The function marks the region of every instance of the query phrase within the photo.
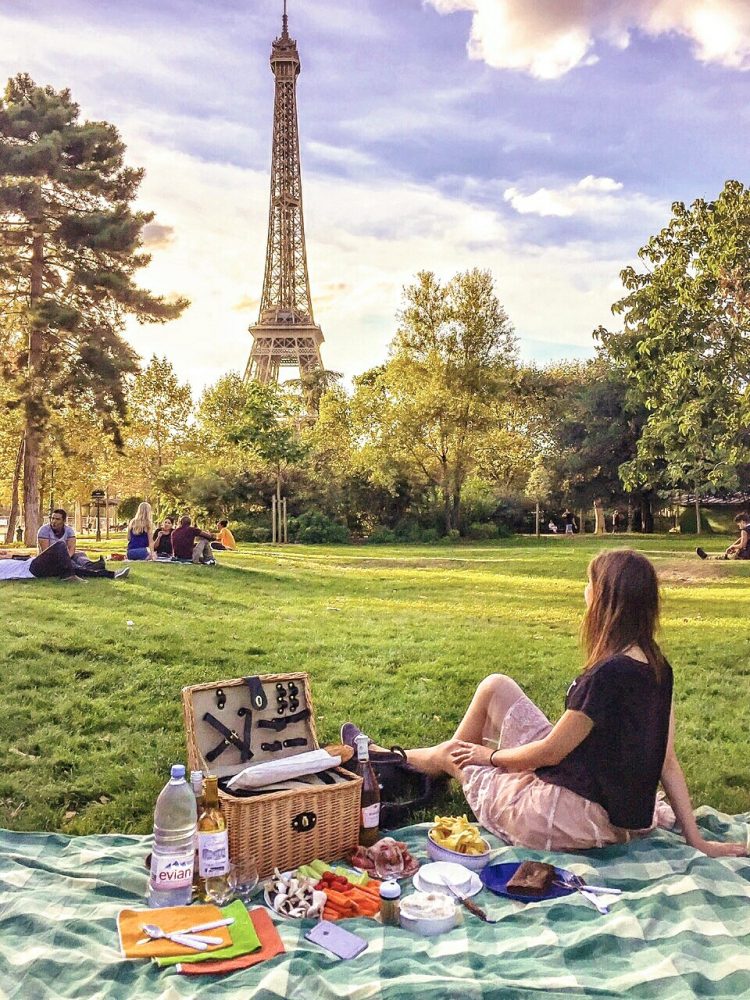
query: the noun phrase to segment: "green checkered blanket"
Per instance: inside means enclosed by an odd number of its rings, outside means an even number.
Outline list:
[[[686,847],[677,836],[662,832],[628,846],[581,854],[559,854],[545,859],[581,873],[592,883],[620,886],[625,892],[607,915],[602,916],[578,895],[525,905],[483,891],[476,899],[500,922],[488,926],[466,912],[457,929],[431,940],[366,920],[347,921],[347,926],[368,940],[368,949],[354,961],[340,962],[302,939],[311,922],[278,922],[287,953],[260,965],[222,977],[184,977],[146,963],[121,960],[115,923],[118,910],[143,903],[146,886],[144,858],[149,848],[149,838],[112,835],[71,838],[56,834],[0,833],[0,996],[22,1000],[53,998],[133,998],[252,997],[256,1000],[325,1000],[329,998],[419,1000],[527,1000],[531,998],[627,997],[636,1000],[706,997],[739,998],[750,996],[750,860],[744,859],[711,860]],[[750,815],[732,818],[702,808],[698,813],[701,827],[717,839],[746,839]],[[418,858],[424,859],[426,825],[407,828],[398,833]],[[497,860],[504,861],[545,855],[509,847]]]

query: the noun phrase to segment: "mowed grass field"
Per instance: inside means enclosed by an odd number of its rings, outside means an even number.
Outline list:
[[[180,693],[183,685],[253,674],[305,670],[311,675],[320,741],[336,741],[340,723],[350,718],[380,742],[425,745],[449,737],[479,681],[490,672],[510,672],[553,720],[561,714],[565,689],[581,667],[578,637],[587,562],[602,546],[633,545],[655,561],[663,582],[662,644],[675,669],[678,748],[694,799],[732,813],[750,811],[750,762],[747,751],[747,723],[750,698],[750,564],[703,563],[693,554],[694,538],[639,537],[518,538],[502,542],[447,546],[243,547],[235,554],[220,553],[217,568],[136,563],[127,582],[0,584],[0,660],[1,722],[0,825],[19,830],[44,829],[73,833],[150,831],[154,802],[172,762],[186,759]],[[441,806],[465,810],[456,785]]]

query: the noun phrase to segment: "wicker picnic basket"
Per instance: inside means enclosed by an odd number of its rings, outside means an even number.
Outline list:
[[[308,674],[302,672],[243,678],[185,687],[182,691],[189,768],[226,778],[249,766],[319,748],[315,726],[313,705]],[[360,820],[361,778],[342,768],[335,768],[335,784],[311,785],[300,789],[256,793],[251,797],[238,797],[219,789],[220,806],[227,821],[231,861],[254,859],[261,878],[271,874],[276,866],[284,872],[318,858],[327,861],[339,859],[357,846]],[[292,703],[296,711],[287,716],[289,691],[296,689]],[[231,734],[223,741],[218,723]],[[292,739],[277,739],[281,734]],[[295,721],[297,713],[305,717]],[[246,755],[252,749],[252,761]],[[275,752],[262,749],[263,744]]]

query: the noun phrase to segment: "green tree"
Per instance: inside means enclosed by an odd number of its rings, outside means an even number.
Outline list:
[[[185,438],[192,411],[192,399],[190,386],[180,383],[172,365],[167,358],[153,355],[148,364],[134,379],[128,395],[127,451],[131,457],[137,456],[142,467],[148,493],[155,478],[164,466],[174,459],[180,444]]]
[[[226,439],[246,450],[273,469],[275,480],[277,505],[281,500],[283,479],[288,469],[300,464],[309,450],[300,434],[299,428],[302,418],[298,403],[284,388],[274,383],[265,384],[255,381],[246,383],[246,394],[243,408],[226,427]]]
[[[604,505],[628,504],[629,526],[632,527],[633,500],[640,506],[642,523],[649,530],[650,490],[641,488],[634,494],[624,489],[620,473],[621,466],[633,460],[645,418],[644,408],[629,400],[628,384],[625,372],[601,354],[591,361],[563,366],[557,370],[561,381],[560,401],[555,416],[550,422],[550,440],[545,461],[558,491],[568,504],[577,508],[593,506],[597,532],[604,532]]]
[[[491,274],[477,269],[458,274],[444,285],[431,272],[420,272],[415,283],[405,288],[400,323],[388,363],[358,380],[352,410],[375,479],[409,477],[440,491],[445,528],[449,531],[459,526],[461,491],[476,462],[476,453],[481,439],[494,425],[493,402],[510,391],[516,348],[512,327],[495,294]]]
[[[135,354],[122,337],[125,317],[130,313],[143,322],[163,322],[177,316],[188,303],[183,299],[167,302],[136,286],[133,274],[151,259],[142,250],[141,231],[154,215],[130,209],[144,172],[124,166],[125,147],[116,129],[106,122],[81,121],[69,91],[37,86],[26,73],[9,80],[0,104],[0,311],[17,310],[19,328],[26,336],[26,347],[17,363],[11,362],[5,371],[14,384],[15,400],[23,411],[25,431],[24,480],[24,513],[27,544],[33,541],[39,522],[39,474],[50,413],[68,403],[85,399],[117,442],[125,412],[124,377],[137,371]]]
[[[673,204],[671,221],[638,252],[646,269],[626,268],[621,275],[627,294],[613,305],[613,312],[624,319],[621,333],[600,328],[596,333],[608,354],[627,374],[632,402],[645,408],[646,418],[634,458],[622,466],[623,481],[630,488],[641,485],[686,489],[694,493],[698,526],[700,532],[700,495],[736,485],[738,467],[750,457],[749,406],[750,357],[748,353],[750,270],[750,192],[738,181],[727,181],[716,201],[698,200],[688,207],[679,202]]]

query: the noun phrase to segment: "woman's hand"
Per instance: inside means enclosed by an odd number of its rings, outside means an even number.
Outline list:
[[[702,838],[689,845],[712,858],[729,857],[738,857],[747,856],[748,852],[746,845],[738,843],[720,842],[708,841]]]
[[[475,744],[460,740],[455,740],[453,749],[450,750],[450,755],[455,764],[462,769],[467,766],[476,765],[485,766],[490,764],[490,757],[493,751],[492,749],[484,746]]]

